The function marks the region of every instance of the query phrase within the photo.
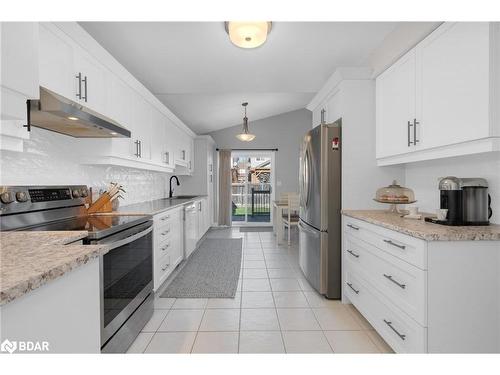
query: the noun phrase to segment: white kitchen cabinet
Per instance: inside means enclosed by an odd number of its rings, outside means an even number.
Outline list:
[[[416,116],[415,110],[416,64],[416,54],[414,49],[405,55],[395,64],[377,78],[376,87],[376,122],[377,126],[376,133],[376,146],[377,158],[408,152],[413,145],[413,122]]]
[[[490,24],[482,22],[459,22],[457,23],[446,23],[421,42],[415,50],[418,63],[418,69],[416,73],[418,85],[417,90],[417,117],[421,127],[421,148],[426,149],[489,137],[490,133],[489,109],[490,87]]]
[[[27,100],[39,98],[38,39],[38,23],[28,22],[1,22],[0,27],[1,68],[0,77],[0,121],[0,150],[23,151],[24,140],[29,139],[29,133],[25,126],[27,122]]]
[[[377,160],[378,165],[400,164],[410,162],[493,151],[500,151],[500,130],[498,102],[498,92],[500,88],[500,46],[498,42],[500,35],[500,28],[497,23],[463,22],[457,23],[449,22],[443,24],[377,78],[376,98]]]
[[[166,122],[165,127],[163,142],[164,161],[167,167],[174,169],[175,167],[175,147],[176,139],[175,134],[177,133],[173,130],[177,127],[167,118],[165,118]]]
[[[166,164],[166,155],[165,140],[166,126],[167,124],[165,116],[152,107],[151,135],[150,133],[151,141],[151,161],[160,164]]]
[[[40,85],[54,92],[71,100],[77,100],[76,95],[76,83],[77,77],[75,76],[74,63],[75,55],[73,42],[57,28],[49,23],[40,23],[39,39],[40,50],[39,57]]]
[[[178,207],[156,215],[153,217],[154,225],[154,249],[153,253],[154,273],[154,291],[158,290],[163,283],[183,259],[184,257],[183,239],[184,235],[183,211],[183,207]]]
[[[500,317],[498,313],[499,300],[497,278],[499,265],[498,260],[499,241],[447,241],[443,240],[427,241],[344,215],[343,220],[343,244],[342,257],[343,279],[343,301],[352,303],[397,353],[499,353]]]
[[[133,127],[136,133],[132,135],[132,154],[138,158],[145,161],[150,161],[151,159],[152,124],[153,118],[153,108],[143,98],[136,94],[134,100],[134,116],[133,114],[134,122]]]
[[[106,104],[107,95],[106,91],[109,89],[108,74],[107,70],[95,59],[88,53],[76,45],[74,49],[75,56],[74,75],[76,79],[76,91],[75,96],[80,104],[104,115],[107,110]]]

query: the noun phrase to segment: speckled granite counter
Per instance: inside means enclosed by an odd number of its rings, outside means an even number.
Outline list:
[[[386,211],[378,210],[342,210],[342,214],[357,219],[411,236],[428,241],[472,241],[481,240],[500,241],[500,225],[496,224],[492,224],[488,226],[447,226],[429,223],[422,220],[407,219],[403,218],[398,214],[393,214]]]
[[[74,269],[87,263],[91,260],[108,251],[108,245],[83,245],[79,242],[73,243],[87,236],[87,231],[64,231],[50,232],[36,231],[20,232],[0,232],[0,305],[4,305],[45,284],[51,280],[55,279]]]
[[[181,206],[198,199],[206,197],[206,195],[201,195],[194,198],[172,199],[166,198],[143,202],[119,207],[115,212],[120,214],[135,215],[145,215],[143,214],[155,215],[174,208]]]

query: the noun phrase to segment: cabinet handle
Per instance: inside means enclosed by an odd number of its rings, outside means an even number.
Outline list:
[[[143,158],[142,157],[142,141],[139,141],[139,157]]]
[[[359,258],[360,256],[361,255],[357,254],[351,250],[347,250],[348,254],[349,253],[356,258]]]
[[[170,246],[170,244],[169,242],[166,246],[162,247],[161,251],[162,250],[163,251],[167,250]]]
[[[168,235],[167,234],[171,231],[169,230],[171,229],[167,230],[166,231],[161,233],[162,236]]]
[[[200,200],[199,204],[198,202],[199,208],[200,213],[202,210],[202,202]]]
[[[169,159],[169,152],[165,152],[165,162],[166,164],[170,164]]]
[[[408,146],[409,148],[412,144],[411,137],[411,129],[410,129],[412,125],[410,121],[408,121],[407,124],[407,136]]]
[[[383,274],[383,276],[401,288],[404,289],[406,288],[406,285],[404,284],[402,284],[393,279],[393,277],[391,275]]]
[[[359,294],[360,291],[355,289],[352,285],[352,284],[347,282],[347,285],[357,294]]]
[[[413,122],[413,130],[414,136],[413,145],[417,146],[415,145],[420,141],[418,140],[417,139],[417,125],[419,125],[419,121],[418,123],[416,119],[414,119]]]
[[[324,124],[325,122],[325,115],[326,111],[327,110],[323,109],[321,111],[321,124]]]
[[[82,98],[82,89],[81,85],[82,81],[82,75],[80,71],[76,76],[76,77],[78,80],[78,90],[76,94],[76,97],[81,100]]]
[[[359,230],[360,228],[355,226],[351,224],[347,224],[348,227],[354,229],[355,230]]]
[[[406,247],[407,246],[396,244],[398,243],[395,243],[391,240],[384,239],[383,241],[386,243],[399,248],[404,250]]]
[[[391,328],[391,330],[397,334],[400,338],[401,339],[404,341],[406,337],[406,335],[402,334],[396,330],[393,326],[391,321],[387,321],[386,319],[383,319],[384,323]]]
[[[85,96],[81,98],[86,102],[87,102],[87,83],[88,79],[86,75],[82,80],[82,81],[84,84],[84,88]]]
[[[26,102],[27,104],[27,121],[26,125],[23,125],[27,130],[29,133],[31,130],[31,109],[31,100],[28,99]]]
[[[166,216],[160,219],[163,221],[164,221],[170,218],[170,215],[166,215]]]
[[[136,151],[135,156],[138,157],[140,156],[139,151],[139,140],[137,140],[133,143],[136,145]]]
[[[210,173],[210,183],[214,182],[213,181],[213,177]]]
[[[163,268],[162,266],[162,271],[165,271],[167,268],[168,270],[168,268],[170,264],[165,265]]]

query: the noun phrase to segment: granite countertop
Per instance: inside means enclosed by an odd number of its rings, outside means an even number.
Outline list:
[[[79,242],[73,243],[82,239],[88,235],[87,231],[17,231],[13,232],[0,232],[0,305],[6,304],[55,279],[105,253],[110,249],[105,245],[84,245]]]
[[[200,198],[206,197],[206,195],[200,195],[193,198],[187,198],[173,199],[165,198],[142,202],[134,204],[129,205],[121,206],[115,211],[113,213],[121,214],[134,215],[143,215],[147,214],[152,215],[156,215],[168,210],[181,206]]]
[[[488,226],[447,226],[425,222],[423,219],[419,220],[402,218],[399,214],[390,213],[380,210],[342,210],[342,214],[357,219],[411,236],[428,241],[472,241],[481,240],[500,241],[500,225],[496,224],[492,224]],[[429,214],[423,214],[423,216],[433,216]]]

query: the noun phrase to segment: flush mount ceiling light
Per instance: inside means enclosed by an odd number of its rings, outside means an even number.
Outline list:
[[[248,120],[246,112],[246,108],[248,104],[249,103],[245,102],[241,104],[244,108],[244,112],[245,114],[243,120],[243,129],[242,133],[236,135],[236,138],[240,140],[240,141],[249,142],[255,139],[256,135],[249,133],[248,124]]]
[[[267,36],[270,32],[272,27],[272,22],[265,21],[255,22],[240,22],[230,21],[225,23],[225,29],[232,43],[241,48],[255,48],[265,43]]]

